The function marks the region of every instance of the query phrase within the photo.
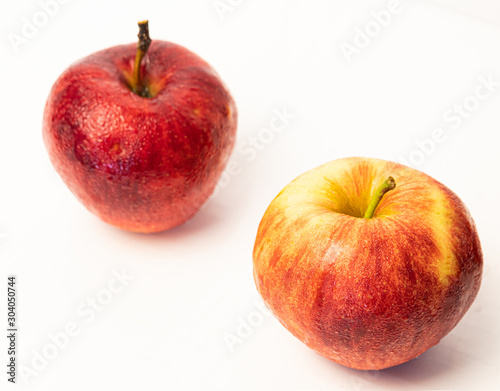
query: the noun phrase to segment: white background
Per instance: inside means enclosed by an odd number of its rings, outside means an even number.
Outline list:
[[[500,86],[480,101],[473,97],[482,78],[500,82],[500,7],[496,1],[402,1],[388,24],[377,31],[373,12],[387,9],[388,1],[267,1],[263,0],[137,1],[69,0],[45,20],[38,0],[4,1],[0,14],[1,43],[0,226],[0,291],[6,296],[6,274],[17,274],[19,293],[19,360],[27,375],[18,374],[19,388],[38,390],[318,390],[500,390],[500,319],[499,178]],[[367,156],[408,162],[446,184],[464,200],[475,219],[483,246],[485,265],[483,283],[477,299],[463,320],[440,344],[409,363],[379,372],[353,371],[322,358],[293,337],[260,307],[252,276],[252,249],[258,224],[269,202],[288,182],[301,173],[327,161],[346,156]],[[136,40],[138,19],[149,18],[152,38],[183,44],[213,65],[231,90],[239,110],[238,144],[232,158],[240,168],[190,223],[160,234],[142,235],[123,232],[101,222],[76,201],[53,170],[42,141],[41,120],[46,97],[59,74],[72,62],[99,49]],[[295,116],[283,130],[257,148],[254,155],[240,153],[268,126],[276,111],[285,108]],[[372,28],[370,41],[349,58],[342,53],[341,45],[353,45],[359,30]],[[14,34],[21,35],[24,23],[35,20],[41,27],[18,47],[10,42]],[[439,127],[447,138],[424,153],[418,148]],[[111,296],[106,291],[115,274],[124,273],[133,277]],[[470,109],[454,123],[444,117],[465,102]],[[89,302],[97,297],[110,302],[92,311]],[[66,327],[75,327],[79,335],[66,338],[60,336]],[[1,343],[0,367],[7,365],[6,344]],[[1,370],[0,389],[7,389],[6,374]],[[227,11],[216,12],[216,4],[229,4]],[[7,318],[4,298],[0,317]],[[59,349],[50,339],[59,335]]]

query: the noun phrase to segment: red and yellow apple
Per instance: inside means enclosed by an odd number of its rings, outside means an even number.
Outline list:
[[[212,67],[194,53],[173,43],[150,39],[146,22],[140,22],[139,43],[113,47],[93,54],[71,65],[56,81],[47,100],[43,122],[43,137],[53,165],[67,186],[88,209],[105,221],[126,230],[141,232],[157,232],[182,224],[196,213],[211,194],[227,162],[235,141],[237,114],[235,104],[230,94]]]
[[[333,161],[304,173],[285,187],[270,204],[260,223],[253,253],[254,277],[257,288],[268,308],[291,333],[319,354],[348,367],[369,370],[383,369],[411,360],[436,344],[454,328],[472,304],[479,290],[482,273],[482,254],[478,235],[472,218],[462,201],[447,187],[420,171],[393,162],[364,158],[347,158]]]

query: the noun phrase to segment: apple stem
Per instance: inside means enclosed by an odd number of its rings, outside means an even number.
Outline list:
[[[133,76],[132,87],[133,92],[142,97],[152,97],[147,86],[144,86],[141,76],[141,63],[148,50],[152,40],[149,35],[149,31],[148,20],[145,20],[138,23],[139,29],[138,37],[139,41],[137,47]]]
[[[368,219],[372,218],[377,207],[385,193],[392,190],[396,187],[396,183],[393,177],[390,176],[379,186],[372,198],[363,218]]]

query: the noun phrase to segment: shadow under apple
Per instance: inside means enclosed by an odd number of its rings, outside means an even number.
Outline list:
[[[494,362],[496,342],[494,336],[485,335],[485,331],[481,325],[488,321],[487,316],[481,320],[480,303],[475,303],[469,311],[474,312],[473,316],[466,316],[458,326],[438,344],[411,361],[389,368],[377,371],[361,371],[345,367],[332,363],[352,380],[353,385],[359,384],[354,389],[423,390],[421,389],[460,389],[470,382],[470,379],[482,379],[491,378],[496,370],[489,363]]]

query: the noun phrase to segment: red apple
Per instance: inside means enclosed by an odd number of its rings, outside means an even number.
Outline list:
[[[396,163],[366,158],[348,158],[333,161],[305,173],[286,186],[270,204],[259,226],[253,254],[254,277],[258,291],[271,311],[290,332],[321,355],[351,368],[373,370],[386,368],[411,360],[436,344],[455,327],[471,305],[479,290],[482,273],[482,253],[474,222],[464,204],[451,190],[422,172]]]
[[[151,46],[146,22],[140,22],[139,43],[113,47],[93,54],[71,65],[56,81],[47,100],[43,123],[43,137],[53,165],[68,187],[85,206],[104,221],[126,230],[141,232],[157,232],[182,224],[196,213],[211,194],[225,166],[234,145],[237,119],[235,103],[214,69],[199,57],[185,48],[169,42],[154,40]]]

